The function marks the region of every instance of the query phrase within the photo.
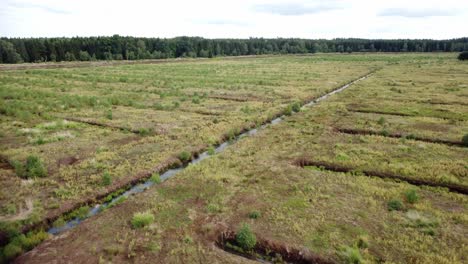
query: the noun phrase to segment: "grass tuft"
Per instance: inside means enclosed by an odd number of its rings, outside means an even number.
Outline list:
[[[142,228],[149,225],[154,222],[154,215],[148,211],[146,212],[135,213],[131,221],[132,227],[138,229],[138,228]]]

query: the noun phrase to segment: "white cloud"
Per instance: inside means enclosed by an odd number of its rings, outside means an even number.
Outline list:
[[[198,36],[210,38],[285,37],[316,38],[356,37],[361,38],[432,38],[441,39],[468,36],[465,25],[468,14],[468,1],[447,0],[443,1],[429,0],[408,1],[404,0],[382,1],[356,0],[351,1],[337,0],[330,1],[306,0],[296,0],[292,3],[286,0],[238,0],[234,1],[212,0],[185,1],[181,0],[162,1],[154,0],[79,0],[0,0],[0,36],[17,37],[51,37],[70,36],[125,35],[151,37]]]
[[[383,10],[378,14],[381,16],[396,16],[414,18],[430,17],[439,16],[452,16],[457,14],[459,12],[455,9],[443,9],[429,8],[431,9],[423,8],[412,9],[402,8],[389,8]]]

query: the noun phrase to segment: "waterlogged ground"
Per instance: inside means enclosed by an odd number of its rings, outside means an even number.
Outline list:
[[[444,263],[463,263],[467,261],[468,223],[466,188],[468,173],[468,149],[461,144],[463,135],[468,134],[468,78],[468,65],[456,61],[453,55],[324,55],[308,57],[280,57],[231,61],[218,60],[172,65],[138,65],[84,69],[37,70],[42,74],[52,76],[48,83],[56,82],[57,75],[84,71],[101,80],[124,74],[130,81],[123,83],[104,83],[88,88],[81,83],[93,78],[76,78],[68,93],[97,94],[98,88],[141,96],[137,105],[113,105],[112,119],[106,118],[103,106],[53,110],[59,120],[72,117],[114,126],[110,128],[74,122],[61,123],[67,130],[80,131],[77,137],[43,144],[29,143],[27,135],[16,132],[13,123],[18,117],[3,117],[10,125],[5,127],[3,152],[8,159],[23,157],[30,151],[38,151],[50,170],[64,148],[85,155],[79,163],[60,166],[55,174],[20,185],[21,180],[10,169],[2,181],[19,191],[3,195],[4,202],[17,203],[26,197],[35,197],[38,219],[46,213],[50,204],[61,204],[93,193],[96,188],[103,188],[100,175],[106,170],[117,179],[156,166],[165,159],[204,144],[212,144],[226,133],[262,118],[267,119],[294,101],[303,101],[359,77],[376,68],[382,68],[368,78],[325,100],[230,146],[226,150],[182,171],[174,177],[126,200],[85,221],[77,227],[46,241],[16,260],[20,263],[72,262],[153,263],[240,263],[252,260],[224,251],[220,246],[220,237],[226,230],[235,232],[246,222],[259,241],[267,241],[285,247],[295,248],[333,262]],[[183,95],[160,96],[149,92],[153,87],[138,82],[157,78],[174,81]],[[173,109],[156,110],[150,106],[151,97],[167,105],[176,98],[188,97]],[[145,227],[137,228],[131,221],[142,211],[153,217]],[[35,125],[20,128],[36,129],[45,124],[34,119],[22,123]],[[74,190],[71,196],[57,197],[56,191],[62,188]],[[2,80],[26,73],[9,71]],[[98,161],[103,168],[91,170],[87,165]],[[209,130],[204,118],[217,118]],[[149,133],[132,133],[119,128],[138,131],[147,128]],[[200,104],[192,101],[194,92],[199,94]],[[450,186],[458,186],[463,193],[450,191]],[[350,173],[336,172],[344,166]],[[38,84],[36,89],[52,89]],[[405,179],[422,184],[408,184]],[[430,139],[448,142],[431,143]],[[258,109],[251,112],[239,108]],[[328,166],[312,166],[320,162]],[[378,177],[368,176],[373,171]]]
[[[0,217],[5,220],[18,214],[28,198],[34,201],[34,212],[23,219],[21,224],[35,223],[45,218],[54,218],[82,201],[124,186],[143,172],[154,170],[164,164],[174,162],[183,151],[192,153],[221,141],[238,133],[244,128],[254,126],[272,118],[286,109],[292,103],[319,95],[370,71],[385,62],[379,61],[368,63],[342,58],[337,62],[326,57],[303,56],[299,57],[285,57],[205,60],[182,63],[175,63],[63,69],[44,69],[9,71],[0,72],[1,101],[0,108],[2,125],[0,138],[3,169],[1,174]],[[27,156],[38,156],[47,171],[47,176],[28,181],[15,175],[14,163],[26,164]],[[103,180],[105,173],[110,180]]]

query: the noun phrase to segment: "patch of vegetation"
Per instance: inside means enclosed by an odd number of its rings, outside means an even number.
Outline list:
[[[180,153],[178,157],[179,157],[179,158],[182,162],[186,162],[190,161],[192,157],[191,153],[187,151],[184,151]]]
[[[239,246],[243,249],[247,251],[248,251],[252,250],[255,246],[257,242],[255,234],[252,232],[249,225],[244,223],[238,231],[236,235],[236,241]]]
[[[87,217],[90,210],[90,207],[86,205],[75,210],[69,214],[67,215],[66,219],[74,219],[76,218],[80,219],[84,219]]]
[[[155,219],[153,214],[150,212],[149,211],[145,212],[135,213],[131,221],[132,227],[138,229],[138,228],[142,228],[149,225],[154,222]]]
[[[162,182],[161,181],[160,174],[157,172],[156,172],[152,174],[150,178],[150,181],[154,183],[154,184],[158,184]]]
[[[377,122],[379,125],[384,125],[386,123],[386,119],[384,117],[380,117]]]
[[[413,189],[406,191],[405,194],[406,201],[411,204],[412,204],[416,203],[419,199],[419,195],[418,195],[416,190],[414,189]]]
[[[249,218],[253,219],[257,219],[261,217],[261,213],[257,211],[253,211],[248,214]]]
[[[106,111],[105,116],[107,119],[112,120],[113,118],[113,114],[111,109],[110,109]]]
[[[468,51],[465,51],[461,52],[458,56],[458,60],[462,61],[467,60],[468,60]]]
[[[215,155],[215,148],[212,146],[210,146],[207,151],[208,155]]]
[[[200,104],[200,98],[197,96],[196,96],[192,99],[192,103],[196,104]]]
[[[462,138],[462,142],[465,147],[468,147],[468,134],[465,134]]]
[[[30,232],[26,235],[22,234],[16,236],[12,238],[8,244],[4,247],[2,251],[4,256],[7,261],[13,259],[21,254],[25,251],[31,250],[34,247],[40,243],[44,240],[48,238],[49,235],[43,231],[37,232]]]
[[[358,248],[350,247],[344,247],[338,254],[344,263],[351,264],[359,264],[364,263],[364,260]]]
[[[138,134],[142,136],[147,136],[151,134],[152,130],[147,128],[141,128],[138,130]]]
[[[19,162],[13,162],[13,165],[15,169],[16,174],[21,177],[26,179],[40,177],[46,177],[47,175],[47,171],[39,157],[33,155],[29,155],[31,156],[28,156],[25,164],[23,164]]]
[[[404,206],[400,199],[392,199],[387,203],[387,207],[389,211],[399,211],[403,210]]]
[[[112,178],[109,172],[107,171],[105,171],[102,175],[102,179],[101,181],[102,185],[107,186],[111,184],[112,182]]]
[[[301,108],[301,104],[298,102],[296,102],[291,105],[291,110],[294,112],[300,112]]]

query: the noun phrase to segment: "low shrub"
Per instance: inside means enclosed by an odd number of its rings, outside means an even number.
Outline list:
[[[294,112],[300,112],[301,108],[301,106],[299,102],[296,102],[291,105],[291,110]]]
[[[102,185],[107,186],[111,184],[112,183],[112,179],[110,173],[106,171],[106,172],[103,173],[102,178]]]
[[[257,242],[255,234],[252,232],[249,225],[244,223],[237,233],[236,237],[236,241],[241,248],[247,251],[248,251],[252,250],[255,246]]]
[[[10,243],[5,246],[3,250],[3,254],[6,259],[10,260],[21,254],[22,252],[30,250],[40,243],[44,240],[48,238],[49,235],[44,231],[40,231],[35,233],[31,232],[26,235],[22,234],[12,238]]]
[[[4,255],[6,259],[12,259],[21,254],[22,254],[23,250],[22,248],[14,244],[13,244],[9,243],[11,244],[6,245],[4,249],[3,250],[3,255]]]
[[[192,157],[191,153],[187,151],[184,151],[179,154],[179,158],[182,162],[186,162],[190,161],[191,157]]]
[[[261,217],[261,216],[260,212],[256,211],[251,211],[253,212],[250,212],[248,216],[249,216],[249,218],[253,219],[257,219]]]
[[[464,146],[468,147],[468,134],[465,134],[462,138],[462,142]]]
[[[30,178],[43,177],[47,176],[47,171],[44,166],[41,160],[36,156],[31,155],[29,156],[28,156],[25,164],[23,164],[19,162],[13,162],[13,165],[15,169],[17,175],[24,178]]]
[[[368,238],[364,236],[360,236],[357,243],[357,247],[360,248],[365,249],[363,248],[368,248],[369,246]]]
[[[461,52],[458,56],[458,60],[465,61],[463,60],[468,60],[468,51],[465,51]]]
[[[75,210],[68,215],[67,219],[72,219],[76,218],[81,219],[85,219],[87,217],[90,210],[90,207],[85,205]]]
[[[142,228],[149,225],[154,222],[154,215],[151,213],[147,211],[148,212],[135,213],[131,221],[132,227],[135,228]]]
[[[417,190],[412,189],[405,192],[405,194],[406,200],[407,202],[412,204],[417,202],[419,199],[419,197],[416,191]]]
[[[389,211],[399,211],[403,210],[403,203],[398,199],[392,199],[387,203],[387,207]]]

